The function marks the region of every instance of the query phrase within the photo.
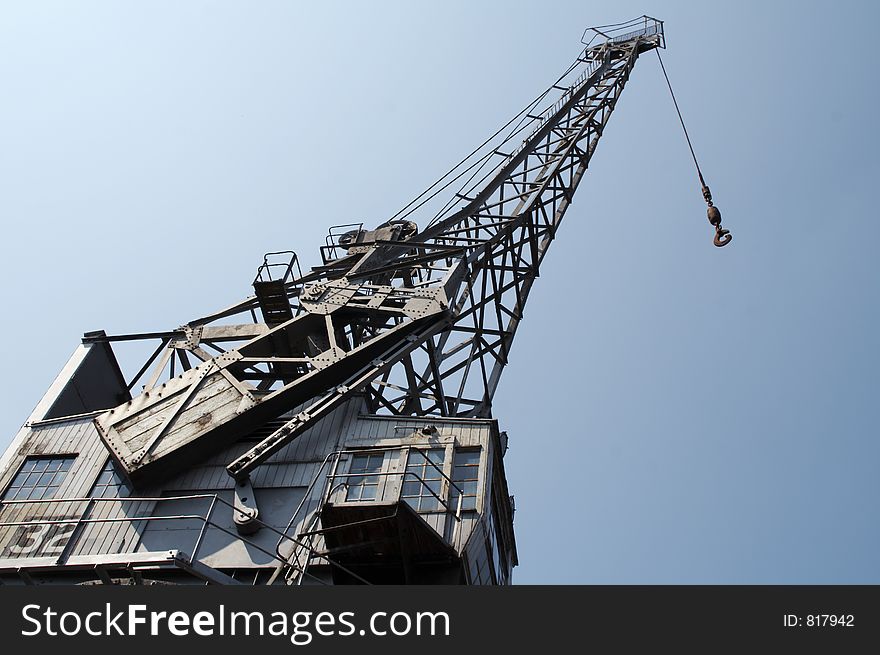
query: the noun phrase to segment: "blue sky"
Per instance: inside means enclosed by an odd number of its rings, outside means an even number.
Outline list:
[[[33,2],[0,5],[0,214],[6,234],[0,268],[9,331],[0,348],[6,382],[0,401],[0,445],[6,445],[86,331],[126,332],[170,328],[244,297],[264,251],[294,249],[311,265],[329,225],[352,222],[381,223],[547,86],[577,54],[583,28],[649,14],[666,21],[668,48],[663,54],[703,169],[735,242],[716,250],[689,156],[654,54],[640,59],[534,287],[494,411],[511,438],[506,470],[516,501],[520,583],[880,583],[876,409],[880,272],[875,257],[878,90],[873,34],[880,12],[874,3],[535,2],[140,2]]]

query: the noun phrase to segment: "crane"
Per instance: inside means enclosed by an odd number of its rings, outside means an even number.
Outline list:
[[[140,397],[99,417],[96,422],[105,441],[132,479],[175,470],[180,453],[208,450],[301,404],[301,411],[227,466],[228,473],[239,480],[354,394],[366,390],[370,410],[417,416],[487,417],[532,285],[639,55],[662,44],[662,23],[644,17],[633,31],[603,39],[601,30],[593,33],[596,44],[586,46],[568,76],[575,78],[544,112],[528,113],[512,133],[527,136],[508,153],[502,149],[517,137],[509,137],[477,161],[489,172],[471,183],[423,229],[398,215],[372,230],[353,224],[335,238],[333,229],[324,250],[324,263],[306,274],[288,275],[255,282],[256,296],[226,310],[188,323],[177,341],[200,362],[161,386],[147,386]],[[212,322],[259,308],[267,329],[239,347],[209,355],[198,344],[210,340]],[[268,259],[259,273],[270,274]],[[201,404],[192,401],[200,394],[207,397]],[[209,418],[201,405],[212,405]]]
[[[576,59],[553,84],[426,191],[376,227],[356,223],[331,227],[320,251],[321,263],[304,272],[295,251],[268,252],[258,270],[250,297],[170,331],[129,335],[85,334],[78,359],[13,444],[3,472],[4,499],[0,541],[6,536],[7,569],[19,572],[35,537],[34,521],[57,520],[53,540],[61,547],[53,574],[61,581],[82,561],[104,579],[120,573],[109,546],[133,549],[153,568],[212,582],[236,582],[246,571],[262,582],[508,582],[517,560],[512,527],[514,508],[502,466],[507,439],[493,415],[492,403],[533,285],[639,56],[665,46],[662,21],[644,15],[630,22],[587,29]],[[61,515],[44,501],[38,511],[19,495],[46,454],[46,441],[59,424],[74,424],[90,447],[91,466],[66,465],[84,490],[100,469],[109,492],[70,501]],[[131,380],[121,377],[110,344],[151,339],[160,342]],[[209,505],[197,530],[160,530],[158,526],[191,519],[202,500]],[[172,557],[157,555],[179,546],[182,532],[197,539]],[[723,235],[709,195],[710,221]],[[231,555],[234,540],[245,550]]]

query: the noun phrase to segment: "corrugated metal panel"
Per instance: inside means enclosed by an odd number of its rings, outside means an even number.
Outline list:
[[[55,494],[55,498],[80,498],[88,495],[98,474],[106,462],[107,454],[90,418],[33,426],[15,455],[10,459],[8,468],[1,473],[4,492],[27,458],[34,455],[68,454],[76,456]],[[58,525],[12,526],[0,529],[0,557],[19,556],[59,556],[75,524],[69,523]],[[86,501],[16,504],[4,503],[0,516],[2,522],[62,520],[78,518],[86,508]]]
[[[317,482],[309,497],[303,501],[300,512],[294,517],[292,507],[276,503],[271,507],[260,507],[262,519],[282,530],[293,520],[288,535],[295,538],[305,529],[314,529],[313,514],[321,505],[321,493],[329,467],[317,474],[328,454],[345,448],[381,445],[389,448],[410,445],[422,448],[445,448],[444,472],[451,477],[455,447],[482,447],[477,507],[480,512],[488,511],[493,478],[493,420],[427,420],[407,417],[383,418],[359,414],[364,409],[360,399],[353,399],[276,453],[253,472],[251,480],[258,498],[268,492],[298,489],[297,505],[310,484]],[[109,456],[89,418],[34,427],[8,469],[0,473],[5,488],[27,454],[78,453],[61,492],[66,497],[88,496]],[[147,531],[149,544],[141,542],[147,525],[144,521],[92,523],[79,531],[74,555],[107,554],[149,549],[154,541],[170,547],[175,537],[193,537],[197,532],[195,524],[181,531],[181,525],[161,527],[152,522]],[[226,472],[227,464],[254,446],[256,442],[248,439],[225,448],[159,486],[138,489],[137,495],[150,496],[201,493],[219,493],[230,499],[234,483]],[[458,522],[446,512],[422,512],[424,520],[463,554],[480,581],[486,583],[492,555],[487,552],[482,513],[467,510]],[[271,564],[270,559],[256,553],[236,537],[210,527],[206,555],[214,566],[230,568]],[[162,502],[157,510],[154,502],[123,500],[96,503],[90,516],[99,519],[148,516],[170,504]],[[83,502],[25,508],[5,506],[2,511],[3,518],[78,517],[86,507]],[[22,546],[29,543],[15,528],[0,529],[0,547],[14,536]],[[395,450],[387,461],[391,471],[404,471],[405,463],[399,460],[404,451]],[[231,528],[231,508],[218,504],[215,519]],[[278,537],[265,528],[256,534],[259,542],[274,545]],[[59,553],[65,542],[65,535],[57,531],[47,536]],[[396,477],[385,490],[396,497],[399,481]],[[422,429],[430,422],[438,431],[426,436]],[[321,536],[314,539],[315,551],[324,547]],[[180,543],[175,546],[185,551],[192,545]],[[347,459],[341,471],[347,470]]]

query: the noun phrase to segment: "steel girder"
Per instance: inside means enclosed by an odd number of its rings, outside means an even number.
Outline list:
[[[229,466],[230,474],[239,479],[354,393],[364,393],[373,411],[399,414],[487,417],[532,285],[640,53],[663,45],[662,25],[645,21],[645,28],[585,48],[578,60],[580,74],[552,107],[530,118],[531,134],[509,154],[495,149],[486,160],[492,163],[490,172],[456,197],[457,201],[419,233],[397,221],[347,237],[350,245],[332,244],[343,253],[286,285],[295,318],[273,328],[258,321],[255,296],[167,333],[102,338],[109,340],[157,337],[161,343],[128,386],[130,390],[154,366],[141,395],[95,419],[100,433],[119,464],[134,482],[166,475],[272,420],[296,410],[296,415]],[[250,314],[253,323],[221,324],[228,319]],[[170,366],[170,380],[158,384]]]
[[[639,54],[657,42],[638,39],[586,52],[584,58],[589,70],[580,86],[572,89],[555,114],[523,144],[518,154],[508,156],[496,175],[462,208],[417,236],[422,241],[444,247],[459,246],[466,250],[467,274],[452,311],[452,322],[446,330],[428,340],[370,387],[374,408],[409,414],[487,417],[527,299],[539,269],[629,76]],[[395,371],[406,381],[406,385],[389,385]]]

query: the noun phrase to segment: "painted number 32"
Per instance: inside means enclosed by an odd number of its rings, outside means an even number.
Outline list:
[[[8,546],[9,553],[15,556],[56,556],[61,554],[67,541],[74,529],[74,524],[36,524],[21,526],[14,543]]]

